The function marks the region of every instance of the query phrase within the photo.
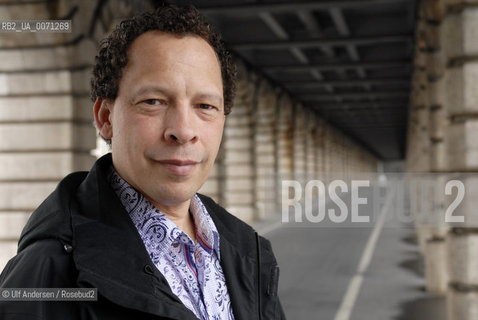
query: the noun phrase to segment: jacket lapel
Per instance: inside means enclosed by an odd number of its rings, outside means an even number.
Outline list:
[[[200,196],[213,220],[220,235],[220,246],[221,266],[223,270],[234,314],[235,320],[249,320],[258,318],[257,263],[254,233],[250,230],[243,229],[243,224],[236,221],[232,221],[228,220],[229,215],[222,207],[218,206],[208,198]]]
[[[119,305],[149,313],[174,319],[196,319],[193,313],[183,305],[179,299],[173,294],[166,280],[153,264],[135,227],[124,208],[106,180],[105,173],[111,164],[111,155],[100,158],[78,189],[76,201],[72,202],[70,206],[71,210],[73,237],[73,256],[79,272],[78,281],[79,286],[97,287],[100,295]]]
[[[231,243],[226,238],[221,238],[221,242],[220,246],[221,250],[221,263],[226,281],[235,319],[236,320],[256,319],[258,313],[257,308],[257,293],[255,281],[256,277],[255,261],[248,257],[241,255]]]
[[[183,305],[179,299],[173,294],[166,280],[153,264],[135,227],[124,208],[106,180],[105,173],[111,164],[111,154],[99,159],[77,191],[77,197],[70,205],[73,235],[73,256],[79,272],[78,279],[79,286],[98,288],[98,293],[114,303],[129,308],[173,319],[196,319],[193,313]],[[212,218],[220,235],[220,245],[221,265],[226,281],[235,319],[240,320],[258,319],[258,292],[257,251],[254,233],[248,226],[230,218],[230,214],[209,199],[201,196],[201,198]]]

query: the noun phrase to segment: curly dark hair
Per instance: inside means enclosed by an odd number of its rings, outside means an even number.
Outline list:
[[[230,54],[226,49],[220,37],[204,19],[197,9],[191,5],[180,7],[169,5],[165,5],[152,12],[143,13],[121,22],[110,35],[101,42],[99,51],[96,57],[91,80],[91,97],[94,102],[97,97],[112,99],[116,99],[123,68],[128,64],[127,50],[136,38],[148,31],[157,30],[182,36],[193,35],[198,36],[206,41],[215,50],[220,64],[223,84],[224,106],[224,114],[230,114],[233,103],[236,86],[236,67]]]

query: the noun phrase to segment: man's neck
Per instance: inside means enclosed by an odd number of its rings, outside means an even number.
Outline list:
[[[189,210],[190,206],[191,200],[175,205],[165,205],[148,199],[153,205],[165,215],[190,237],[194,241],[196,241],[194,222],[192,215]]]
[[[119,176],[140,193],[151,203],[190,237],[194,241],[196,241],[194,223],[193,217],[189,212],[189,208],[191,203],[191,199],[182,202],[172,203],[160,203],[148,197],[145,193],[141,192],[141,189],[136,187],[125,179],[116,168],[113,161],[113,168]]]

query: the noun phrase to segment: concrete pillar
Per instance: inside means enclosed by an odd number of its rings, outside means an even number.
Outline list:
[[[280,210],[282,190],[281,188],[283,180],[290,180],[294,178],[294,106],[292,101],[288,95],[283,94],[278,101],[276,124],[276,129],[277,133],[276,137],[277,141],[277,169],[276,173],[277,177],[277,187],[276,192],[278,196],[276,199],[276,212],[281,212]]]
[[[279,105],[278,126],[278,164],[278,171],[280,175],[287,179],[291,179],[293,174],[294,142],[293,138],[294,124],[293,102],[285,95],[280,101]]]
[[[81,19],[87,9],[83,5],[72,15],[73,33],[60,33],[2,34],[0,44],[0,123],[0,270],[16,250],[16,242],[25,223],[30,214],[55,187],[59,180],[72,171],[88,170],[94,161],[91,150],[95,148],[96,135],[92,122],[92,104],[89,99],[89,74],[94,57],[96,43],[87,37],[82,37],[88,24]],[[33,3],[0,4],[0,14],[4,20],[32,19],[56,19],[70,11],[70,4],[61,1],[57,7],[49,6],[46,0]]]
[[[445,243],[443,238],[439,237],[434,238],[433,237],[426,239],[425,258],[425,273],[426,287],[427,291],[437,294],[442,294],[446,292],[448,283],[448,271],[446,267],[446,248]]]
[[[328,179],[329,175],[332,171],[332,154],[331,137],[332,133],[331,131],[331,127],[327,122],[324,126],[323,135],[323,142],[324,162],[323,166],[324,178],[324,183],[328,182]]]
[[[255,215],[254,191],[255,185],[253,158],[253,125],[252,120],[253,104],[253,94],[256,76],[246,69],[244,65],[238,64],[238,75],[237,92],[232,112],[227,117],[222,144],[221,159],[218,163],[219,191],[218,201],[232,213],[241,219],[249,222],[253,220]]]
[[[356,156],[354,147],[350,140],[346,137],[344,135],[344,146],[343,146],[345,154],[344,155],[344,169],[347,174],[351,172],[353,167],[354,161],[355,156]]]
[[[478,64],[477,60],[478,52],[477,32],[478,28],[478,12],[477,1],[468,1],[446,0],[445,4],[448,10],[443,22],[442,38],[447,66],[446,72],[447,90],[447,109],[450,122],[446,132],[448,159],[448,169],[452,171],[473,172],[478,171],[478,145],[476,141],[476,134],[478,127]],[[446,240],[448,247],[449,274],[450,280],[447,296],[448,320],[469,320],[478,318],[478,255],[477,244],[478,234],[477,229],[469,226],[454,227],[447,233]],[[467,217],[475,216],[476,206],[476,197],[471,197],[459,212]],[[464,177],[465,187],[469,187],[466,191],[471,193],[475,190],[472,177]]]
[[[339,135],[336,129],[331,127],[331,131],[332,135],[330,137],[330,144],[331,166],[331,171],[336,179],[339,178],[337,173],[340,173],[339,165],[340,161],[339,150]]]
[[[410,101],[409,121],[407,163],[407,170],[413,172],[429,172],[431,160],[430,158],[431,144],[429,134],[431,109],[429,102],[429,84],[427,70],[429,52],[435,51],[439,44],[431,39],[436,33],[434,28],[430,26],[425,15],[425,1],[421,1],[418,9],[419,13],[416,28],[416,47],[414,62],[415,66],[412,81],[412,87]],[[412,210],[416,210],[415,215],[417,217],[416,224],[417,236],[420,252],[425,255],[426,267],[435,265],[426,257],[437,257],[440,255],[427,255],[427,248],[432,251],[434,247],[427,241],[432,238],[431,230],[430,226],[421,224],[423,217],[428,215],[430,206],[431,199],[425,196],[427,189],[419,187],[417,192],[410,195]],[[442,274],[439,272],[426,272],[427,284],[427,289],[432,291],[435,286],[429,281],[435,278],[431,275]],[[432,50],[429,48],[436,48]]]
[[[428,81],[426,85],[428,107],[429,111],[428,125],[429,153],[428,151],[429,169],[434,175],[429,178],[434,187],[445,191],[443,172],[447,170],[447,163],[446,144],[444,140],[447,126],[446,98],[444,54],[441,35],[443,11],[438,0],[422,2],[422,9],[421,19],[427,22],[424,24],[427,62],[426,67],[426,77]],[[445,197],[437,197],[432,194],[423,200],[429,202],[424,206],[428,212],[422,212],[434,217],[433,221],[422,227],[427,230],[422,232],[421,242],[425,260],[425,269],[426,287],[428,291],[439,294],[445,294],[448,286],[448,274],[446,252],[445,236],[448,229],[444,224]]]
[[[334,174],[337,172],[336,151],[336,130],[334,130],[334,128],[329,125],[329,128],[327,137],[327,141],[328,163],[328,173],[330,173]]]
[[[339,131],[338,133],[337,146],[337,159],[338,169],[341,174],[344,175],[346,171],[345,168],[346,154],[344,144],[344,137],[343,133]]]
[[[315,138],[316,122],[314,118],[314,114],[310,109],[305,110],[306,122],[305,129],[306,127],[305,146],[305,159],[306,157],[305,170],[306,174],[309,179],[313,179],[315,171],[315,161],[314,142]]]
[[[325,129],[324,122],[317,116],[316,115],[315,120],[317,124],[315,132],[315,141],[314,145],[315,157],[315,172],[317,177],[320,177],[322,173],[323,175],[324,169],[324,131]]]
[[[455,228],[447,235],[447,244],[450,274],[452,277],[447,296],[448,319],[476,319],[478,316],[478,293],[475,286],[478,282],[478,260],[474,258],[478,249],[478,235],[474,229],[464,228]],[[458,251],[460,254],[453,254],[454,251]]]
[[[256,129],[254,132],[253,142],[256,148],[255,157],[255,177],[256,175],[255,186],[256,214],[255,219],[260,220],[266,218],[266,208],[269,212],[272,208],[267,205],[275,203],[275,194],[274,190],[276,190],[274,177],[276,165],[275,148],[275,140],[276,140],[274,123],[277,121],[276,116],[277,92],[268,84],[263,82],[260,88],[259,93],[255,120],[256,124]]]
[[[281,148],[280,150],[281,140],[281,125],[280,120],[281,110],[282,104],[285,99],[286,93],[280,89],[277,89],[274,110],[274,119],[273,128],[274,142],[273,140],[274,150],[273,154],[274,160],[274,166],[272,179],[273,179],[274,186],[273,197],[266,208],[274,214],[281,214],[281,201],[282,189],[282,178],[280,174],[280,156]]]
[[[294,108],[294,118],[293,157],[294,175],[298,180],[302,180],[305,178],[306,168],[306,115],[304,111],[304,107],[300,105],[296,105]]]

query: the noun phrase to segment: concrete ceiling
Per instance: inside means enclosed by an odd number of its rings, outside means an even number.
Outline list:
[[[383,160],[403,159],[405,150],[406,126],[414,41],[414,30],[416,11],[416,0],[326,0],[314,1],[242,0],[171,0],[170,3],[179,4],[193,3],[220,32],[229,48],[256,70],[281,87],[305,106],[315,110],[324,118],[363,145]]]

